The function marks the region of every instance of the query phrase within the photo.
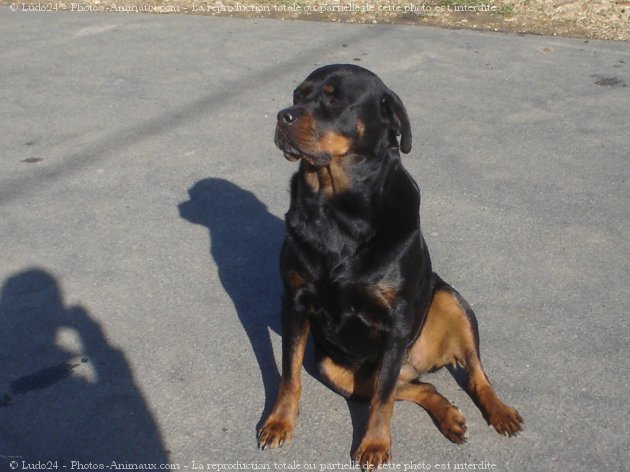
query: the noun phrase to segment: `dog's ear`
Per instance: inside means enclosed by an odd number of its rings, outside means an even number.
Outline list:
[[[412,137],[410,124],[406,110],[401,100],[395,92],[388,90],[383,96],[381,100],[381,112],[386,119],[390,122],[390,132],[393,132],[394,137],[401,136],[399,145],[401,152],[406,154],[410,152],[412,145]]]

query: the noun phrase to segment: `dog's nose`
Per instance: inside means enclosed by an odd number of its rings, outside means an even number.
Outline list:
[[[277,121],[287,125],[291,125],[295,122],[296,118],[294,114],[290,110],[286,109],[288,110],[283,110],[279,112],[277,118],[279,120]]]

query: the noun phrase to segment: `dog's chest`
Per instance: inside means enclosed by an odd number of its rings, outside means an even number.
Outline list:
[[[383,304],[383,300],[378,298],[373,288],[364,284],[357,284],[347,281],[324,282],[320,281],[314,284],[315,293],[309,308],[308,313],[314,337],[319,346],[332,357],[340,362],[360,365],[375,360],[384,335],[390,327],[390,316],[388,307]]]
[[[346,261],[355,257],[357,249],[368,241],[374,229],[370,207],[360,198],[355,198],[351,195],[345,195],[334,202],[323,199],[313,198],[306,200],[301,200],[299,204],[292,204],[286,216],[286,224],[289,234],[300,242],[301,246],[313,253],[328,259],[327,263],[331,268],[341,261]]]
[[[308,312],[313,335],[319,347],[339,362],[361,365],[375,360],[389,320],[389,307],[383,306],[382,299],[363,278],[363,270],[367,260],[364,253],[376,229],[373,221],[373,210],[363,196],[356,196],[349,192],[334,201],[313,197],[294,199],[286,217],[286,225],[289,236],[299,251],[307,277],[312,283],[309,288],[312,296],[308,304]]]

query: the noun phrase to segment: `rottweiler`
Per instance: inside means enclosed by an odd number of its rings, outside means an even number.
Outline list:
[[[299,161],[299,170],[291,177],[290,206],[285,218],[286,237],[281,250],[280,266],[283,288],[281,323],[282,345],[282,372],[277,402],[257,434],[260,449],[279,447],[291,439],[298,413],[301,388],[301,371],[308,335],[312,335],[319,372],[324,382],[344,396],[369,399],[370,407],[365,433],[353,457],[362,468],[369,469],[391,460],[390,421],[395,400],[406,400],[418,404],[430,414],[444,436],[458,444],[466,441],[466,422],[460,410],[439,393],[434,386],[421,380],[421,375],[449,365],[466,372],[465,389],[479,407],[486,420],[502,435],[513,436],[522,430],[523,420],[517,411],[499,400],[480,363],[478,327],[474,312],[460,294],[433,271],[429,252],[421,231],[419,214],[420,190],[401,162],[400,153],[409,153],[412,146],[411,127],[405,107],[398,95],[384,85],[377,75],[359,66],[334,64],[315,69],[293,92],[293,106],[278,112],[274,142],[289,161]]]

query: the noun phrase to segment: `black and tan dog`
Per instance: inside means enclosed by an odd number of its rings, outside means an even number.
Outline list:
[[[291,439],[296,420],[301,389],[300,375],[307,338],[312,333],[321,376],[329,386],[344,395],[370,399],[370,411],[366,429],[354,458],[366,469],[390,460],[390,420],[395,399],[413,401],[428,411],[446,437],[457,444],[465,441],[465,416],[430,384],[419,381],[421,374],[452,364],[462,366],[468,374],[466,388],[489,423],[500,433],[511,436],[522,430],[522,419],[516,410],[499,400],[480,365],[476,317],[464,299],[432,270],[428,249],[421,233],[419,216],[420,196],[418,186],[402,166],[399,151],[410,153],[411,131],[407,113],[399,97],[372,72],[354,65],[331,65],[316,70],[294,91],[293,106],[278,113],[275,142],[290,162],[301,159],[299,171],[292,177],[290,209],[286,215],[286,238],[279,258],[284,288],[282,319],[282,376],[277,402],[258,433],[259,447],[279,447]]]

